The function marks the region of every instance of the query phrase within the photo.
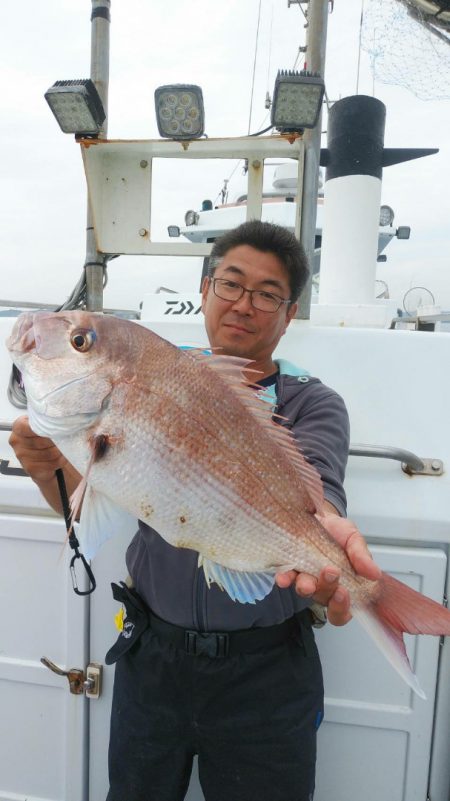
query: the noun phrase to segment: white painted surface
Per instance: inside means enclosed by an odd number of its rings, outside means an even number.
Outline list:
[[[381,195],[381,181],[377,178],[365,175],[353,175],[326,180],[324,191],[324,211],[319,299],[319,304],[356,305],[373,304],[376,269],[378,234],[378,224]]]
[[[316,636],[324,671],[325,697],[325,719],[319,731],[316,801],[355,799],[363,786],[365,801],[377,801],[388,797],[390,801],[422,801],[426,798],[432,734],[435,690],[439,656],[439,637],[405,637],[410,662],[427,696],[426,702],[418,698],[391,668],[373,642],[354,620],[348,625],[343,631],[329,626],[317,632]],[[382,568],[413,588],[441,602],[444,594],[447,559],[445,552],[438,549],[398,548],[389,546],[372,546],[374,556]]]
[[[371,304],[357,304],[325,303],[318,303],[311,306],[311,322],[315,325],[320,326],[374,328],[389,328],[393,318],[397,316],[397,305],[395,301],[379,299],[374,299]]]
[[[2,623],[0,629],[0,800],[12,801],[38,798],[47,801],[79,801],[83,798],[87,764],[84,751],[86,744],[85,731],[87,708],[85,698],[69,694],[67,678],[56,676],[40,663],[40,657],[46,656],[63,669],[75,667],[85,669],[87,652],[85,634],[87,623],[87,604],[74,596],[66,560],[61,555],[65,534],[64,524],[58,519],[12,514],[0,514],[0,602]],[[7,491],[3,475],[0,486],[0,503],[4,501]],[[10,482],[29,481],[22,478],[14,478]]]

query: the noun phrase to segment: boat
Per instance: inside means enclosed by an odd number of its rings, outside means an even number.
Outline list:
[[[17,463],[7,443],[9,425],[22,411],[6,395],[12,369],[5,349],[0,350],[0,374],[4,388],[0,402],[0,559],[2,625],[0,629],[0,799],[9,801],[103,801],[107,791],[107,751],[113,672],[103,659],[116,635],[114,617],[118,609],[110,594],[110,582],[123,578],[126,539],[109,540],[91,563],[97,586],[91,595],[77,595],[90,589],[89,579],[78,559],[71,575],[63,521],[50,511],[39,492]],[[445,435],[450,378],[442,368],[449,360],[450,336],[439,328],[443,315],[434,306],[423,314],[424,298],[401,317],[398,313],[399,298],[376,297],[373,280],[378,256],[394,246],[396,227],[379,225],[379,204],[376,217],[370,221],[376,237],[373,258],[367,260],[364,291],[373,293],[364,303],[344,260],[337,264],[349,303],[334,298],[322,303],[320,284],[310,317],[294,321],[280,344],[278,356],[292,360],[336,389],[345,399],[351,418],[352,442],[346,481],[349,514],[366,536],[380,566],[442,604],[449,595],[450,443]],[[450,639],[406,637],[407,651],[427,698],[418,698],[397,676],[354,621],[341,630],[326,626],[316,633],[324,669],[326,699],[325,718],[319,730],[316,801],[357,801],[363,793],[366,800],[415,801],[450,801]],[[255,160],[260,152],[270,160],[302,159],[303,138],[264,137],[192,141],[185,151],[179,143],[157,140],[80,140],[99,252],[129,252],[138,247],[156,261],[158,248],[175,258],[192,245],[197,262],[190,286],[156,273],[154,292],[142,292],[139,322],[179,345],[205,346],[205,335],[198,310],[200,271],[214,232],[227,229],[253,202],[284,215],[291,226],[297,198],[291,175],[278,171],[276,194],[263,199],[263,186],[251,182],[235,201],[204,210],[192,200],[193,225],[171,217],[167,224],[178,224],[181,236],[156,246],[137,225],[137,245],[110,247],[101,238],[111,236],[111,217],[100,213],[115,203],[98,192],[105,157],[116,177],[138,160],[138,181],[156,153],[172,152],[181,160],[203,149],[208,157],[240,156]],[[198,777],[194,772],[187,800],[202,801]],[[320,196],[316,235],[327,237]],[[384,311],[376,319],[353,311],[362,305]],[[0,336],[4,340],[11,329],[12,317],[0,317]],[[138,204],[141,190],[133,185],[132,192]],[[315,251],[326,247],[323,241],[313,243]],[[419,161],[406,165],[413,175]],[[94,10],[103,5],[93,0]]]

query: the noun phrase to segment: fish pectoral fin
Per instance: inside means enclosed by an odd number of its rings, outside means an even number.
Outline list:
[[[85,493],[81,509],[80,524],[77,534],[80,544],[80,548],[86,559],[92,559],[106,540],[118,535],[129,538],[136,533],[138,526],[136,517],[121,509],[105,495],[88,486]]]
[[[254,603],[258,600],[261,600],[269,594],[274,585],[275,573],[269,572],[249,572],[234,570],[220,565],[215,562],[200,555],[199,563],[203,568],[208,588],[213,581],[223,590],[225,590],[232,600],[244,603]]]
[[[71,520],[73,522],[79,518],[79,514],[82,504],[87,485],[87,482],[84,476],[72,494],[70,498]]]

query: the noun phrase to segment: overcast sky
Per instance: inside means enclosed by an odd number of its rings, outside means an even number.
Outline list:
[[[67,297],[79,276],[84,259],[86,190],[81,156],[72,136],[61,133],[42,95],[56,79],[89,77],[91,0],[24,0],[3,6],[0,55],[1,73],[1,227],[0,298],[60,303]],[[110,138],[151,138],[157,136],[153,97],[157,85],[173,82],[190,82],[202,85],[206,112],[206,131],[209,136],[237,136],[247,134],[259,0],[112,0],[109,130]],[[394,207],[397,225],[411,225],[411,240],[390,244],[387,265],[380,265],[379,276],[386,279],[393,289],[424,283],[444,306],[450,309],[450,260],[449,251],[450,167],[450,100],[422,101],[405,89],[374,83],[366,53],[361,54],[359,93],[374,94],[387,105],[386,147],[439,147],[439,155],[384,170],[382,201]],[[266,126],[265,91],[272,91],[277,69],[292,69],[305,38],[304,22],[299,6],[288,7],[287,0],[261,0],[261,19],[251,132]],[[195,178],[188,169],[158,173],[155,230],[163,233],[169,223],[182,224],[185,209],[199,207],[203,198],[215,199],[235,163],[196,166]],[[356,92],[361,0],[335,0],[333,13],[329,16],[326,80],[328,95],[333,100]],[[157,283],[151,258],[122,257],[111,263],[105,304],[136,307],[145,291],[153,291]],[[230,197],[243,188],[240,168],[230,183]],[[417,70],[426,69],[426,61],[417,55]]]

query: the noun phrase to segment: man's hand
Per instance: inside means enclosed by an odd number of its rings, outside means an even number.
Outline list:
[[[328,621],[337,626],[345,625],[351,618],[349,593],[345,588],[339,585],[340,569],[331,564],[323,569],[317,578],[308,574],[292,571],[277,574],[276,582],[279,587],[285,588],[295,583],[296,592],[303,597],[311,597],[314,602],[327,606]],[[366,578],[373,580],[379,579],[381,575],[381,570],[374,562],[363,537],[353,522],[334,514],[327,513],[317,518],[321,523],[345,551],[356,573]]]
[[[21,416],[14,422],[9,442],[24,469],[36,484],[51,507],[58,513],[62,514],[62,504],[59,490],[55,475],[55,471],[59,468],[63,469],[68,495],[70,496],[81,481],[81,477],[77,470],[72,466],[50,439],[38,436],[31,430],[27,416]]]
[[[54,480],[56,468],[64,468],[67,464],[67,460],[51,440],[37,435],[30,428],[27,416],[21,416],[14,422],[9,442],[24,469],[37,484],[44,484]]]

